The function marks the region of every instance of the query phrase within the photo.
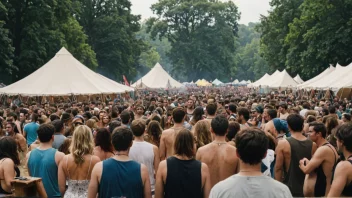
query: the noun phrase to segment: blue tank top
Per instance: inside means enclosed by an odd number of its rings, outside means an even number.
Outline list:
[[[141,166],[138,162],[132,161],[121,162],[111,158],[103,161],[103,168],[102,175],[100,180],[99,189],[99,198],[116,197],[139,198],[144,196],[143,189],[143,184],[141,176]]]
[[[59,190],[58,181],[58,167],[55,161],[55,155],[57,151],[56,149],[52,148],[44,150],[36,149],[32,150],[28,161],[28,167],[30,174],[30,176],[43,178],[42,179],[42,181],[48,197],[61,197],[61,194]]]

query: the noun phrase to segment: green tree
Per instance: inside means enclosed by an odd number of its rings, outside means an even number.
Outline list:
[[[141,17],[131,14],[131,4],[129,0],[102,0],[98,1],[94,0],[75,0],[74,3],[80,9],[77,9],[76,18],[83,27],[85,32],[88,36],[88,41],[95,51],[99,66],[98,71],[111,78],[121,80],[121,76],[125,75],[129,78],[135,75],[140,67],[138,62],[141,53],[144,48],[144,43],[140,40],[136,38],[135,34],[139,31],[140,27],[139,21]]]
[[[150,69],[155,66],[156,63],[160,61],[160,56],[159,54],[154,47],[148,47],[150,48],[143,52],[142,52],[140,56],[139,63],[141,65],[149,68]]]
[[[261,53],[264,58],[268,63],[271,68],[283,70],[286,65],[286,57],[287,53],[289,47],[286,45],[285,40],[286,37],[289,32],[289,24],[292,23],[295,18],[300,17],[301,13],[299,8],[304,0],[272,0],[270,3],[272,10],[270,11],[268,16],[261,16],[261,22],[258,28],[261,35]],[[291,72],[290,69],[287,71]]]
[[[13,81],[23,78],[37,69],[51,59],[60,48],[66,45],[67,48],[72,51],[74,55],[78,56],[79,60],[87,64],[92,68],[97,67],[94,54],[90,47],[86,45],[86,36],[79,25],[75,22],[73,16],[71,0],[39,0],[17,1],[10,1],[0,0],[8,10],[8,16],[5,27],[10,31],[10,36],[14,49],[14,63],[18,68],[18,72],[12,74]]]
[[[302,77],[307,78],[313,77],[324,70],[330,64],[338,63],[342,65],[346,65],[352,62],[351,52],[352,39],[351,35],[352,29],[352,14],[350,10],[352,9],[352,1],[336,1],[322,0],[318,1],[310,0],[305,0],[300,9],[302,14],[290,24],[290,32],[286,37],[285,44],[289,47],[286,65],[291,67],[297,72],[302,72]]]
[[[4,29],[5,22],[7,18],[7,10],[5,6],[0,2],[0,78],[0,82],[10,83],[9,82],[10,78],[8,77],[13,74],[12,73],[17,71],[17,69],[13,64],[12,57],[13,59],[13,48],[11,45],[11,40],[8,35],[9,35],[9,31],[5,28]]]
[[[225,81],[230,78],[230,71],[234,64],[235,40],[235,36],[237,35],[239,14],[237,6],[232,1],[224,2],[209,0],[187,0],[183,1],[177,0],[162,0],[151,6],[152,10],[159,18],[152,18],[147,21],[148,29],[153,38],[167,38],[171,45],[171,49],[168,55],[173,65],[173,72],[180,79],[189,81],[201,78],[211,79],[218,78]]]
[[[237,48],[235,58],[235,67],[232,68],[232,74],[235,79],[244,80],[251,80],[253,81],[258,79],[264,75],[265,73],[269,73],[271,69],[269,68],[267,63],[260,55],[260,33],[256,29],[258,23],[250,23],[247,25],[242,25],[244,24],[239,25],[238,39],[236,41]]]

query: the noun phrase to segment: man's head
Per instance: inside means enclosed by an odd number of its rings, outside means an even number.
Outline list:
[[[281,102],[279,105],[279,109],[278,109],[280,113],[286,113],[287,112],[287,108],[288,108],[286,103]]]
[[[346,123],[346,122],[350,122],[351,120],[351,114],[347,113],[343,113],[345,114],[342,114],[342,121]]]
[[[130,121],[131,117],[130,118],[130,114],[128,110],[123,110],[120,116],[122,124],[123,124],[127,125]]]
[[[325,139],[327,134],[327,130],[325,125],[323,123],[313,122],[309,124],[309,132],[308,130],[309,138],[314,142],[316,142],[322,139]]]
[[[336,133],[336,135],[338,151],[342,153],[345,150],[349,152],[352,152],[352,124],[348,123],[349,124],[344,124],[338,127]]]
[[[269,121],[277,117],[277,111],[274,109],[268,109],[267,112],[267,121]]]
[[[43,124],[41,125],[40,125],[37,131],[39,141],[42,143],[46,143],[50,142],[54,140],[54,136],[53,136],[55,131],[55,127],[51,124]]]
[[[60,120],[55,120],[50,123],[55,127],[55,133],[62,133],[64,129],[64,125],[62,121]]]
[[[241,160],[243,163],[251,165],[256,165],[261,163],[263,158],[267,157],[266,156],[267,151],[269,142],[268,138],[264,132],[258,129],[254,128],[251,128],[238,132],[235,138],[235,142],[237,149],[237,155]]]
[[[116,151],[127,151],[132,145],[133,135],[132,130],[124,126],[114,129],[112,136],[112,143]]]
[[[185,112],[182,108],[175,108],[173,111],[172,115],[173,117],[174,122],[177,123],[183,123],[185,118],[186,113]]]
[[[228,106],[228,110],[229,110],[231,114],[233,114],[237,112],[237,107],[234,103],[230,103]]]
[[[144,120],[140,119],[132,121],[131,126],[132,127],[130,127],[132,131],[134,136],[139,137],[143,135],[144,134],[146,125]]]
[[[328,110],[329,112],[329,114],[336,114],[336,110],[335,106],[329,106]]]
[[[207,103],[206,110],[207,115],[212,116],[214,116],[216,114],[217,106],[215,103],[209,103],[208,105]]]
[[[290,114],[287,118],[287,122],[289,129],[292,133],[296,132],[301,133],[303,129],[304,125],[304,121],[303,117],[298,114]]]
[[[243,107],[241,107],[237,109],[237,117],[238,121],[240,124],[248,121],[250,117],[250,113],[248,109]]]
[[[16,133],[14,131],[16,126],[15,123],[11,122],[9,123],[7,123],[5,128],[6,130],[10,135]]]
[[[211,124],[211,131],[217,136],[225,136],[227,132],[229,123],[225,116],[221,115],[219,115],[212,119]]]

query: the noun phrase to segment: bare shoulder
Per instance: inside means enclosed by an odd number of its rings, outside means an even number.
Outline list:
[[[92,163],[95,164],[101,161],[99,157],[94,155],[92,157]]]
[[[14,167],[15,164],[14,164],[13,160],[9,158],[5,158],[2,162],[1,164],[5,165],[2,167],[7,167],[5,168],[10,167]]]
[[[226,144],[226,148],[227,152],[236,152],[237,149],[235,149],[237,148],[229,144]]]
[[[167,129],[162,132],[162,136],[165,135],[167,135],[173,132],[175,130],[171,129]]]
[[[141,164],[141,171],[142,173],[147,172],[148,172],[148,168],[146,167],[147,166],[141,163],[140,166]]]
[[[158,171],[164,171],[166,168],[167,167],[166,160],[164,160],[160,162],[158,167]]]
[[[61,159],[66,155],[62,152],[58,151],[55,153],[55,157],[59,159]]]
[[[207,164],[203,163],[201,163],[201,172],[204,173],[208,173],[209,172],[209,168],[208,168]]]
[[[153,145],[153,151],[158,151],[159,149],[157,146]]]

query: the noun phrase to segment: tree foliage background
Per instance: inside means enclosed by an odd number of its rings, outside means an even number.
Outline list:
[[[336,1],[322,0],[318,1],[310,0],[271,0],[272,9],[267,16],[262,16],[259,30],[262,34],[261,39],[261,53],[272,69],[282,69],[286,68],[292,75],[300,74],[305,79],[311,78],[323,71],[331,64],[337,64],[346,65],[352,62],[351,51],[352,39],[351,35],[352,29],[352,0]]]

